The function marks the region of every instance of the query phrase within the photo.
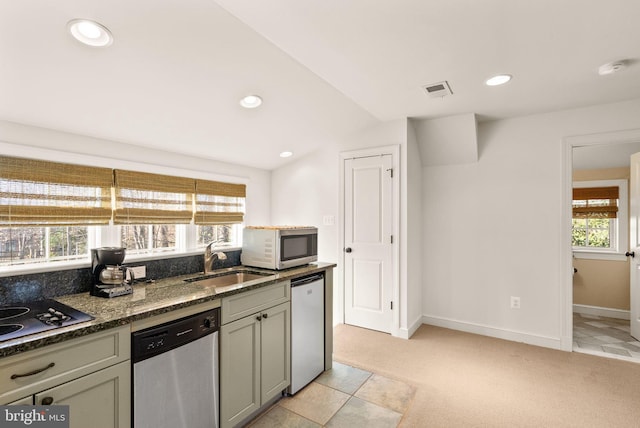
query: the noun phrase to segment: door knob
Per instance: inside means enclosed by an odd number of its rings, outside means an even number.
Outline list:
[[[630,257],[634,258],[635,256],[635,252],[633,251],[631,252],[626,252],[625,255],[626,257]]]
[[[352,248],[348,247],[346,249],[345,247],[345,251],[346,253],[350,253],[352,252]]]

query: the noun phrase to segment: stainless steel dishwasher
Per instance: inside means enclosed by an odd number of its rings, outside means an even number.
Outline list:
[[[220,307],[211,310],[132,333],[133,375],[133,427],[138,428],[206,428],[219,427],[219,391],[218,333],[220,322]]]

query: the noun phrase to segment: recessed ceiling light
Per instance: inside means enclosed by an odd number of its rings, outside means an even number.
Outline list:
[[[254,95],[249,95],[241,99],[240,104],[242,107],[252,109],[250,108],[255,108],[261,105],[262,103],[262,99],[260,96]]]
[[[610,63],[604,64],[598,68],[599,75],[607,75],[616,73],[625,69],[628,63],[624,60],[620,60]]]
[[[293,154],[293,152],[289,151],[284,151],[280,153],[280,157],[285,158],[291,157]]]
[[[104,26],[94,21],[83,19],[73,19],[66,25],[73,37],[84,44],[95,47],[105,47],[111,45],[113,42],[113,37],[110,31]]]
[[[512,75],[503,74],[501,75],[497,75],[492,77],[487,80],[486,80],[485,84],[489,86],[496,86],[504,84],[508,82],[512,79]]]

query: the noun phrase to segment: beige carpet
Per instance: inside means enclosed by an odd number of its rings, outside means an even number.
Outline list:
[[[400,426],[411,427],[640,427],[640,364],[583,354],[564,352],[425,325],[421,326],[410,340],[398,339],[382,333],[341,324],[334,329],[334,360],[410,383],[416,387],[416,395]]]

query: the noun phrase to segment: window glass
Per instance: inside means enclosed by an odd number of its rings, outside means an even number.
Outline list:
[[[88,240],[89,226],[56,226],[54,227],[6,227],[0,228],[0,264],[5,266],[14,265],[42,263],[53,261],[88,259],[89,255],[89,247]]]
[[[64,259],[84,256],[88,254],[88,227],[76,226],[58,226],[49,228],[49,257]]]
[[[220,247],[236,245],[240,245],[238,241],[239,239],[238,233],[239,225],[199,225],[197,228],[197,243],[199,247],[208,245],[213,242],[215,247]]]
[[[152,225],[153,249],[176,249],[176,225],[171,224],[171,225]]]
[[[121,230],[122,246],[126,248],[128,254],[140,254],[164,251],[176,251],[176,225],[171,224],[169,225],[125,225],[121,226]]]
[[[600,218],[584,219],[573,219],[572,244],[575,247],[581,247],[599,249],[607,249],[611,248],[612,239],[612,234],[615,224],[615,220]]]

